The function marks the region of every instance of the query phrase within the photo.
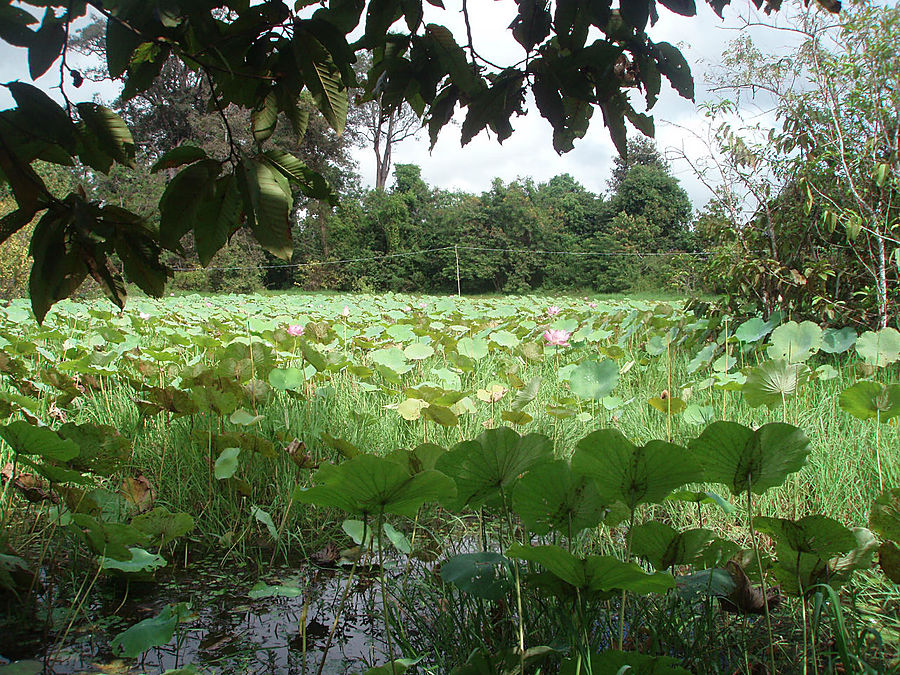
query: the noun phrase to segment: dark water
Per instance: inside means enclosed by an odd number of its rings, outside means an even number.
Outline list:
[[[203,673],[316,673],[350,568],[321,568],[305,564],[302,568],[273,568],[260,577],[257,568],[222,568],[214,559],[192,564],[189,569],[160,576],[156,584],[133,584],[126,588],[96,587],[86,612],[92,620],[79,620],[64,638],[66,620],[59,620],[47,640],[36,626],[18,625],[14,630],[0,629],[0,663],[28,658],[42,662],[45,673],[160,673],[190,664]],[[380,595],[375,575],[365,571],[355,577],[323,671],[327,673],[356,673],[387,661],[381,639]],[[166,604],[188,602],[192,613],[176,630],[172,640],[166,645],[150,649],[138,660],[115,658],[110,643],[115,636],[138,621],[156,616]],[[247,594],[259,579],[271,585],[282,584],[301,588],[299,597],[272,597],[253,599]],[[63,618],[68,608],[55,610]]]

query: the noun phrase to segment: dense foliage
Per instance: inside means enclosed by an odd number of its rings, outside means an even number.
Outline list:
[[[554,4],[520,0],[510,30],[525,57],[500,66],[483,60],[470,38],[464,48],[444,25],[426,22],[422,0],[374,2],[336,0],[312,10],[305,2],[157,4],[134,0],[111,2],[50,2],[36,31],[36,17],[17,5],[5,4],[0,15],[0,36],[6,43],[27,48],[30,77],[38,78],[58,63],[63,107],[32,85],[14,81],[5,85],[18,105],[0,113],[0,174],[12,190],[19,207],[0,222],[0,242],[43,213],[31,242],[35,262],[29,288],[37,317],[91,276],[119,306],[125,301],[125,276],[152,296],[161,294],[171,271],[162,257],[163,249],[179,252],[182,238],[192,231],[200,259],[205,265],[237,229],[246,225],[265,250],[284,260],[292,256],[292,195],[295,188],[314,200],[334,201],[334,194],[318,172],[272,142],[282,114],[296,136],[302,136],[311,118],[298,102],[305,95],[336,134],[344,130],[350,104],[348,91],[360,83],[353,67],[359,51],[373,54],[363,85],[366,96],[392,112],[408,104],[427,124],[432,143],[458,107],[466,110],[461,132],[463,145],[488,128],[502,141],[512,133],[512,117],[523,114],[526,93],[533,94],[538,110],[553,126],[554,148],[565,153],[584,135],[597,108],[621,154],[626,152],[625,119],[646,134],[653,133],[653,118],[635,108],[628,91],[639,87],[648,111],[656,104],[664,76],[680,95],[693,99],[694,83],[686,60],[672,44],[652,40],[647,31],[659,18],[654,0],[589,3],[568,0]],[[139,214],[95,200],[85,192],[54,195],[31,164],[40,159],[65,165],[78,162],[104,174],[116,164],[134,166],[136,142],[120,116],[94,102],[73,103],[68,96],[84,79],[68,65],[65,55],[72,23],[91,9],[106,18],[105,53],[108,75],[124,80],[122,99],[129,102],[153,87],[168,67],[202,89],[185,106],[191,110],[199,102],[221,114],[228,151],[224,158],[197,146],[178,146],[158,159],[155,170],[179,169],[161,199],[158,231]],[[244,110],[252,143],[241,146],[224,111],[230,105]],[[661,0],[667,9],[689,17],[697,12],[694,0]],[[720,14],[728,0],[709,0]],[[767,2],[767,12],[779,8],[781,0]],[[471,22],[467,4],[462,5],[466,23]],[[161,118],[161,131],[174,129]],[[139,104],[132,111],[147,116]]]
[[[900,333],[891,328],[861,333],[804,323],[698,314],[664,303],[518,297],[484,300],[421,296],[279,296],[142,298],[125,314],[106,304],[63,303],[39,326],[22,300],[0,311],[0,410],[9,420],[0,426],[0,601],[9,620],[0,632],[0,654],[45,655],[47,666],[102,654],[130,659],[179,646],[190,632],[198,665],[238,669],[238,660],[210,646],[232,633],[252,640],[245,615],[297,599],[288,629],[276,637],[278,648],[338,672],[359,672],[400,656],[419,673],[546,672],[616,672],[626,664],[662,673],[794,671],[885,673],[896,653],[896,583],[900,578],[896,421],[900,416],[900,386],[892,383],[900,356]],[[222,625],[204,627],[197,615],[215,601],[203,587],[181,602],[158,602],[137,621],[115,618],[128,596],[164,593],[172,568],[201,576],[203,550],[250,563],[255,574],[226,589],[242,606]],[[329,660],[329,647],[345,640],[348,622],[384,624],[367,663]],[[335,603],[317,594],[315,578],[330,574],[346,583]],[[381,595],[380,609],[349,610],[348,595]],[[279,575],[272,562],[287,559],[308,581]],[[305,642],[307,620],[333,626]]]

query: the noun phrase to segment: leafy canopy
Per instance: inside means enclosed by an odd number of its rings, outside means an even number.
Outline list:
[[[427,22],[423,0],[331,0],[318,6],[276,0],[260,4],[237,1],[186,3],[147,3],[140,0],[48,0],[43,20],[13,5],[0,15],[0,37],[9,44],[28,49],[29,74],[34,80],[51,70],[64,54],[70,25],[91,10],[106,18],[105,58],[108,74],[123,81],[122,100],[127,101],[153,86],[172,57],[208,84],[208,110],[224,111],[229,105],[250,112],[250,146],[234,144],[228,121],[229,155],[222,161],[195,149],[175,149],[154,167],[176,172],[160,202],[160,231],[144,218],[119,207],[94,201],[81,189],[63,197],[55,196],[32,166],[38,159],[67,166],[77,162],[105,174],[114,164],[135,165],[135,142],[127,125],[113,111],[89,101],[70,105],[67,94],[79,86],[83,76],[62,60],[59,85],[68,103],[64,108],[35,86],[20,82],[6,83],[17,107],[0,112],[0,184],[8,184],[19,207],[0,221],[0,243],[42,213],[30,245],[34,263],[30,287],[36,317],[41,321],[53,303],[71,294],[90,275],[116,304],[125,304],[125,277],[149,294],[160,295],[171,272],[160,259],[163,248],[180,251],[180,237],[192,230],[202,261],[206,263],[238,228],[247,227],[268,252],[288,260],[292,254],[291,197],[294,187],[313,199],[334,202],[334,195],[319,175],[294,156],[266,148],[282,117],[298,136],[304,133],[310,117],[298,103],[303,94],[338,134],[343,131],[351,104],[348,91],[359,84],[353,65],[364,52],[371,55],[363,100],[377,100],[388,113],[409,106],[427,126],[432,146],[458,109],[463,111],[462,144],[489,128],[501,142],[513,133],[512,117],[523,114],[526,95],[532,93],[538,112],[552,124],[554,149],[565,153],[584,135],[597,108],[620,153],[626,155],[626,120],[648,136],[654,134],[653,119],[646,113],[656,105],[664,77],[683,98],[694,99],[694,83],[688,64],[677,48],[648,35],[658,18],[655,0],[583,3],[568,0],[552,3],[520,0],[510,30],[525,55],[509,65],[486,63],[473,43],[462,47],[431,6]],[[694,0],[661,0],[665,8],[688,17],[698,13]],[[639,111],[627,92],[638,88],[644,99]],[[707,0],[720,16],[729,0]],[[765,0],[767,12],[779,8],[781,0]],[[441,0],[427,0],[432,7],[444,8]]]

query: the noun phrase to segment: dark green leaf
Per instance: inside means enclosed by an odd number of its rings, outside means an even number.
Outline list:
[[[48,7],[44,15],[43,22],[30,41],[28,55],[29,72],[31,79],[35,80],[46,73],[62,52],[66,37],[66,31],[62,21],[56,18],[52,9]]]

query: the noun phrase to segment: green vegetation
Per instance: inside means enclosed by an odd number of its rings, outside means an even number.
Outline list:
[[[376,626],[373,672],[605,672],[627,665],[645,672],[881,672],[892,667],[900,618],[894,607],[898,574],[897,446],[899,333],[891,328],[859,334],[771,317],[740,322],[719,313],[704,315],[665,303],[528,296],[479,300],[426,296],[280,296],[138,299],[126,314],[66,300],[38,327],[22,302],[4,309],[1,403],[10,417],[0,429],[3,473],[0,586],[11,621],[39,626],[52,658],[83,625],[110,625],[94,595],[112,593],[112,617],[133,586],[162,581],[175,569],[201,574],[200,553],[255,566],[256,574],[228,591],[260,603],[297,598],[305,612],[320,610],[310,586],[273,574],[281,560],[307,567],[313,559],[343,562],[343,584],[324,634],[292,646],[313,672],[343,640],[345,616],[359,583],[378,588],[362,620]],[[115,654],[131,658],[177,639],[209,600],[201,591],[184,606],[173,600],[154,616],[92,633]]]

